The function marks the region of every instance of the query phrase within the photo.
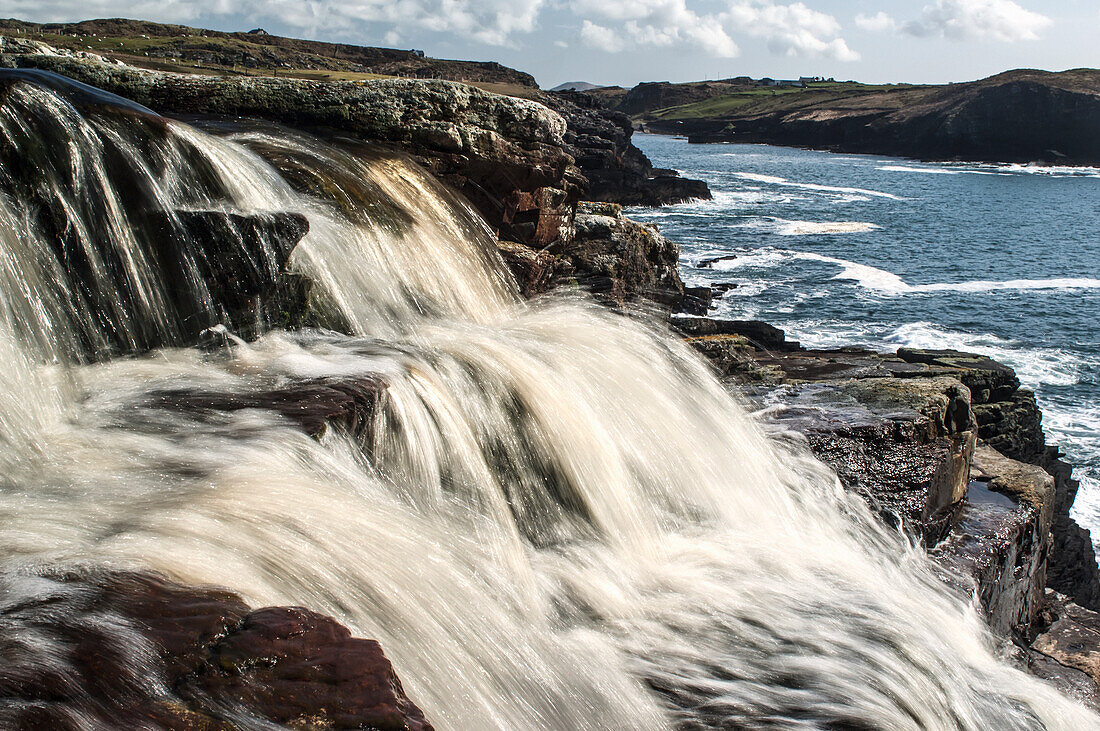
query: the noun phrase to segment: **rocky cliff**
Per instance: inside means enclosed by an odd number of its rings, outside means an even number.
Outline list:
[[[829,89],[815,88],[788,90],[777,96],[762,94],[707,97],[707,101],[681,106],[644,119],[644,125],[656,131],[685,134],[694,142],[760,142],[849,152],[881,154],[925,159],[1006,162],[1039,162],[1093,165],[1100,163],[1100,71],[1080,70],[1055,73],[1020,69],[973,82],[934,87],[873,87]]]
[[[55,72],[134,101],[159,113],[188,116],[205,115],[266,120],[323,134],[349,136],[407,152],[453,188],[466,196],[502,238],[539,248],[572,238],[573,209],[581,198],[652,206],[711,196],[704,182],[681,179],[674,171],[656,170],[630,139],[632,129],[627,118],[558,95],[534,94],[540,101],[493,93],[468,85],[445,81],[377,78],[353,81],[320,81],[292,78],[184,74],[154,71],[109,62],[95,54],[72,55],[34,41],[9,41],[6,54],[0,54],[0,66]]]

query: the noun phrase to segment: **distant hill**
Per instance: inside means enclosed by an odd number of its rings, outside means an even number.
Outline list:
[[[943,85],[870,85],[853,82],[809,82],[799,86],[778,86],[746,78],[676,84],[666,82],[642,83],[630,89],[595,89],[583,93],[606,108],[628,114],[637,125],[655,132],[682,134],[697,142],[742,141],[923,158],[1003,162],[1055,162],[1100,165],[1100,70],[1080,69],[1056,73],[1032,70],[1014,70],[977,81]]]
[[[592,83],[581,81],[573,81],[560,84],[549,90],[553,92],[572,91],[588,91],[602,87]]]
[[[334,80],[351,79],[363,74],[414,78],[429,78],[503,85],[537,89],[537,84],[531,75],[496,63],[437,59],[428,57],[420,51],[340,44],[289,38],[269,34],[261,29],[245,32],[228,33],[153,22],[115,18],[66,23],[33,23],[12,19],[0,20],[0,34],[29,36],[60,48],[88,50],[137,66],[160,70],[223,73],[277,73],[281,69],[294,76]]]

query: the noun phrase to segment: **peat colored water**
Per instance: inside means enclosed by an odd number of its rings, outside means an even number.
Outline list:
[[[1006,165],[932,164],[872,156],[857,156],[757,145],[691,145],[682,139],[638,134],[634,140],[656,163],[708,181],[715,200],[657,209],[635,209],[631,216],[656,223],[682,246],[682,273],[688,283],[737,283],[720,301],[717,317],[760,318],[783,328],[806,345],[824,347],[861,344],[882,350],[905,346],[959,349],[986,354],[1013,366],[1025,385],[1037,390],[1048,440],[1059,444],[1074,464],[1081,483],[1074,516],[1100,539],[1100,169]],[[736,256],[700,269],[697,264],[726,255]]]

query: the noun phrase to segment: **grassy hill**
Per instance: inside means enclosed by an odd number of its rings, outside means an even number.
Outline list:
[[[194,73],[258,75],[277,75],[324,80],[351,80],[387,76],[442,79],[520,89],[534,89],[538,86],[531,75],[495,63],[434,59],[417,51],[331,43],[282,37],[261,32],[241,32],[229,33],[144,21],[115,18],[83,21],[76,23],[33,23],[12,19],[0,20],[0,35],[31,37],[58,48],[89,51],[136,66],[150,69]]]

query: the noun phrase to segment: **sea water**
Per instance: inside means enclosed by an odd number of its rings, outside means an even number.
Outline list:
[[[681,273],[688,284],[736,283],[719,301],[715,317],[768,320],[810,348],[862,345],[885,351],[900,347],[949,348],[985,354],[1014,367],[1024,385],[1037,391],[1047,440],[1063,448],[1081,484],[1073,516],[1093,533],[1095,545],[1100,544],[1100,168],[1006,164],[928,163],[866,155],[851,155],[750,144],[693,145],[680,138],[640,134],[634,140],[659,166],[676,168],[686,176],[707,180],[715,199],[656,209],[634,209],[631,217],[656,224],[682,246]],[[734,256],[702,268],[698,264],[729,254]]]

